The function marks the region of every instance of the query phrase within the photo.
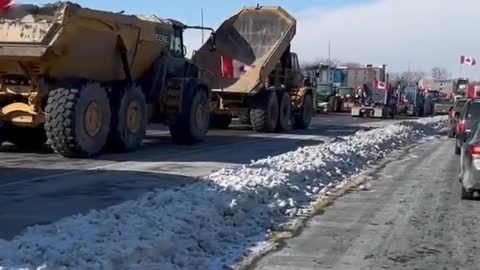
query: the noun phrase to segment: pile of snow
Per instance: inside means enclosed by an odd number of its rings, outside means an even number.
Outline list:
[[[220,170],[206,177],[201,181],[186,188],[148,193],[138,200],[126,202],[100,211],[92,211],[88,214],[69,217],[49,225],[30,227],[21,235],[10,241],[0,241],[0,269],[86,269],[222,269],[242,257],[264,240],[269,231],[299,215],[308,213],[312,203],[325,193],[328,189],[343,180],[354,175],[394,150],[435,134],[445,126],[447,117],[435,117],[414,121],[409,121],[340,138],[331,143],[300,148],[295,151],[253,162],[249,165]]]

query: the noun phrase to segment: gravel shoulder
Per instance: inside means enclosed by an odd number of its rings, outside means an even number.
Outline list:
[[[261,270],[306,269],[426,269],[477,269],[480,264],[480,250],[475,240],[480,238],[480,215],[479,201],[460,201],[460,185],[457,180],[458,168],[458,156],[453,155],[453,141],[442,138],[411,149],[408,154],[391,163],[370,176],[371,180],[366,184],[367,190],[357,191],[340,198],[322,215],[314,217],[300,236],[290,240],[282,250],[271,254],[260,260],[255,269]]]

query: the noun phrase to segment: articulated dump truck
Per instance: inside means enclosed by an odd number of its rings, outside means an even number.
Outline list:
[[[304,77],[300,71],[299,62],[296,54],[290,51],[290,44],[296,33],[296,20],[281,7],[246,7],[232,17],[228,19],[216,30],[215,39],[209,39],[193,56],[192,61],[201,68],[209,72],[202,73],[212,89],[212,105],[211,126],[217,128],[228,128],[233,117],[239,117],[242,122],[250,123],[256,132],[275,132],[288,130],[293,127],[303,129],[309,127],[313,114],[316,110],[315,93],[311,87],[304,85]],[[209,50],[215,41],[216,51]]]
[[[155,16],[138,16],[92,10],[69,2],[59,2],[42,6],[30,5],[16,5],[0,12],[0,132],[2,142],[7,141],[22,147],[31,147],[47,143],[58,153],[66,157],[91,157],[106,150],[119,151],[130,151],[139,147],[146,133],[147,122],[167,123],[174,143],[188,144],[203,140],[209,128],[211,88],[199,78],[199,69],[185,58],[186,50],[183,44],[183,30],[189,27],[177,21],[162,19]]]

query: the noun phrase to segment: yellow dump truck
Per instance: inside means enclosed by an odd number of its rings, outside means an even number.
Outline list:
[[[312,88],[304,83],[304,78],[301,72],[297,55],[290,50],[290,44],[296,33],[296,20],[287,11],[277,6],[259,6],[244,8],[223,23],[216,31],[215,40],[210,39],[194,54],[192,59],[195,64],[209,71],[205,79],[212,88],[212,105],[211,126],[218,128],[227,128],[234,117],[239,117],[242,122],[249,122],[255,131],[262,132],[275,132],[288,130],[292,127],[304,129],[309,126],[313,115],[316,109],[315,94]],[[211,52],[212,41],[216,43],[216,50]]]
[[[146,126],[150,121],[168,124],[173,141],[184,144],[190,144],[204,139],[208,130],[210,113],[210,87],[199,78],[199,69],[185,58],[186,49],[183,43],[183,31],[188,27],[177,21],[162,19],[155,16],[134,16],[88,9],[69,2],[61,2],[42,6],[32,5],[17,5],[0,13],[0,136],[2,141],[8,141],[21,147],[41,145],[47,142],[58,153],[67,157],[90,157],[109,149],[115,151],[128,151],[138,148],[146,133]]]

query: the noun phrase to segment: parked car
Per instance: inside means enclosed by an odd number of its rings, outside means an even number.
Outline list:
[[[480,191],[480,124],[477,122],[469,136],[467,134],[466,140],[462,146],[461,151],[459,180],[462,186],[461,191],[461,199],[471,199],[476,191]]]
[[[465,104],[468,100],[464,98],[461,98],[456,100],[450,111],[449,116],[449,128],[448,137],[450,138],[454,138],[456,134],[456,127],[457,125]],[[455,113],[460,112],[457,114]]]
[[[455,153],[460,156],[461,152],[461,148],[463,144],[472,131],[472,127],[476,126],[480,119],[480,98],[473,98],[475,99],[470,99],[466,102],[464,106],[463,113],[457,112],[456,111],[455,115],[460,117],[457,124],[456,129],[456,134]]]

